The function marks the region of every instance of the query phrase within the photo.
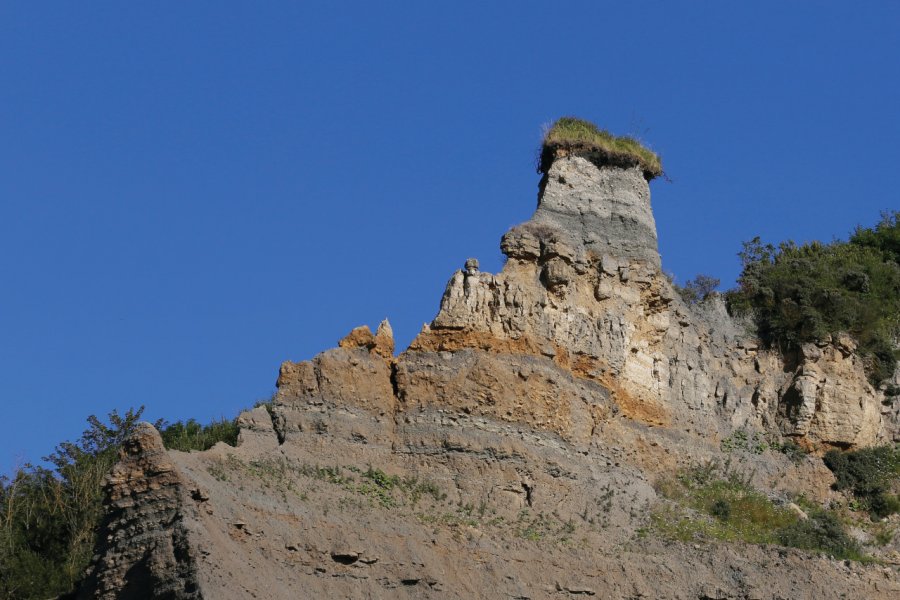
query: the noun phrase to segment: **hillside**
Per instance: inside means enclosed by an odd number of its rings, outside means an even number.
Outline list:
[[[389,324],[358,328],[310,361],[282,363],[272,403],[241,414],[238,447],[218,444],[206,452],[167,451],[153,426],[142,424],[127,441],[105,487],[107,509],[97,553],[77,598],[571,598],[896,598],[900,593],[897,514],[879,522],[861,510],[847,518],[848,492],[834,490],[835,476],[820,457],[829,450],[889,449],[900,437],[900,407],[893,397],[900,374],[875,382],[855,338],[847,333],[804,339],[786,350],[754,336],[747,316],[732,317],[718,294],[687,304],[662,271],[648,181],[662,172],[659,159],[636,143],[597,135],[588,141],[551,137],[543,148],[538,206],[532,218],[504,233],[500,246],[507,259],[500,274],[483,273],[473,258],[451,276],[435,319],[398,355]]]

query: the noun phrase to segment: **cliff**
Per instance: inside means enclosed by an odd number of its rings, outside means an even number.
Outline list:
[[[100,548],[81,598],[509,597],[702,598],[898,597],[897,566],[836,561],[780,546],[679,540],[656,534],[655,525],[667,506],[659,481],[697,465],[723,465],[782,504],[800,495],[820,504],[832,497],[832,476],[815,454],[829,448],[855,448],[900,439],[896,411],[870,383],[849,336],[807,345],[789,357],[762,347],[716,298],[686,306],[661,270],[646,165],[575,147],[558,146],[545,155],[537,209],[530,220],[509,230],[500,241],[507,260],[500,274],[481,273],[474,258],[451,276],[436,316],[398,357],[387,321],[375,333],[362,326],[313,360],[281,365],[274,404],[241,414],[241,441],[236,449],[221,444],[205,453],[164,452],[152,428],[141,429],[108,483],[109,511]],[[723,455],[723,441],[749,437],[775,445],[790,439],[813,453],[800,459],[743,444]]]

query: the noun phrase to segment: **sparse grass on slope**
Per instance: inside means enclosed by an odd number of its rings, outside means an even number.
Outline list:
[[[587,121],[572,117],[562,117],[553,124],[544,135],[541,155],[540,172],[545,173],[549,168],[557,152],[561,150],[566,152],[585,156],[597,164],[608,164],[625,167],[640,166],[646,179],[650,180],[663,174],[660,157],[645,147],[637,139],[627,136],[616,136]]]
[[[714,539],[731,542],[739,541],[756,544],[777,544],[825,554],[843,559],[868,560],[854,540],[849,537],[836,514],[814,506],[807,506],[808,518],[803,519],[786,506],[778,506],[764,494],[752,487],[748,480],[731,471],[727,464],[723,467],[714,462],[679,472],[675,477],[664,479],[658,483],[658,491],[671,501],[658,507],[651,515],[651,522],[656,530],[665,537],[687,542]]]

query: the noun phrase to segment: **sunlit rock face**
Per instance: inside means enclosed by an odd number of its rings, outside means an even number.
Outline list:
[[[416,362],[416,351],[470,348],[478,352],[535,354],[580,378],[602,384],[619,410],[647,423],[671,425],[714,440],[725,436],[735,427],[750,427],[790,437],[811,448],[850,447],[872,444],[896,436],[895,419],[881,410],[883,394],[868,384],[862,362],[829,342],[815,357],[788,357],[760,348],[756,340],[728,315],[723,302],[716,295],[693,307],[685,305],[661,270],[648,184],[639,169],[597,165],[582,157],[569,155],[554,160],[542,181],[537,209],[531,219],[504,234],[500,247],[509,259],[497,275],[469,268],[455,272],[448,284],[436,319],[419,336],[400,362]]]

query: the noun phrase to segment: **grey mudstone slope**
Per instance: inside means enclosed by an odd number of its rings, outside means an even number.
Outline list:
[[[900,596],[896,564],[863,565],[772,546],[671,541],[654,534],[650,514],[664,503],[656,483],[682,468],[724,459],[720,442],[738,429],[775,441],[791,439],[815,452],[834,446],[857,447],[897,438],[897,413],[867,381],[851,338],[838,338],[787,357],[764,349],[728,316],[718,298],[686,307],[661,272],[648,186],[639,170],[599,166],[575,155],[558,159],[548,170],[534,218],[505,234],[500,245],[509,258],[500,274],[482,273],[472,258],[450,279],[436,319],[397,357],[389,324],[355,329],[335,347],[307,361],[282,364],[272,406],[242,413],[239,447],[220,445],[205,453],[162,452],[148,431],[129,449],[110,482],[110,508],[105,537],[82,597],[251,598],[677,598],[682,599],[895,598]],[[815,503],[833,498],[831,474],[813,454],[795,462],[778,452],[741,449],[730,454],[731,467],[781,503],[800,493]]]

